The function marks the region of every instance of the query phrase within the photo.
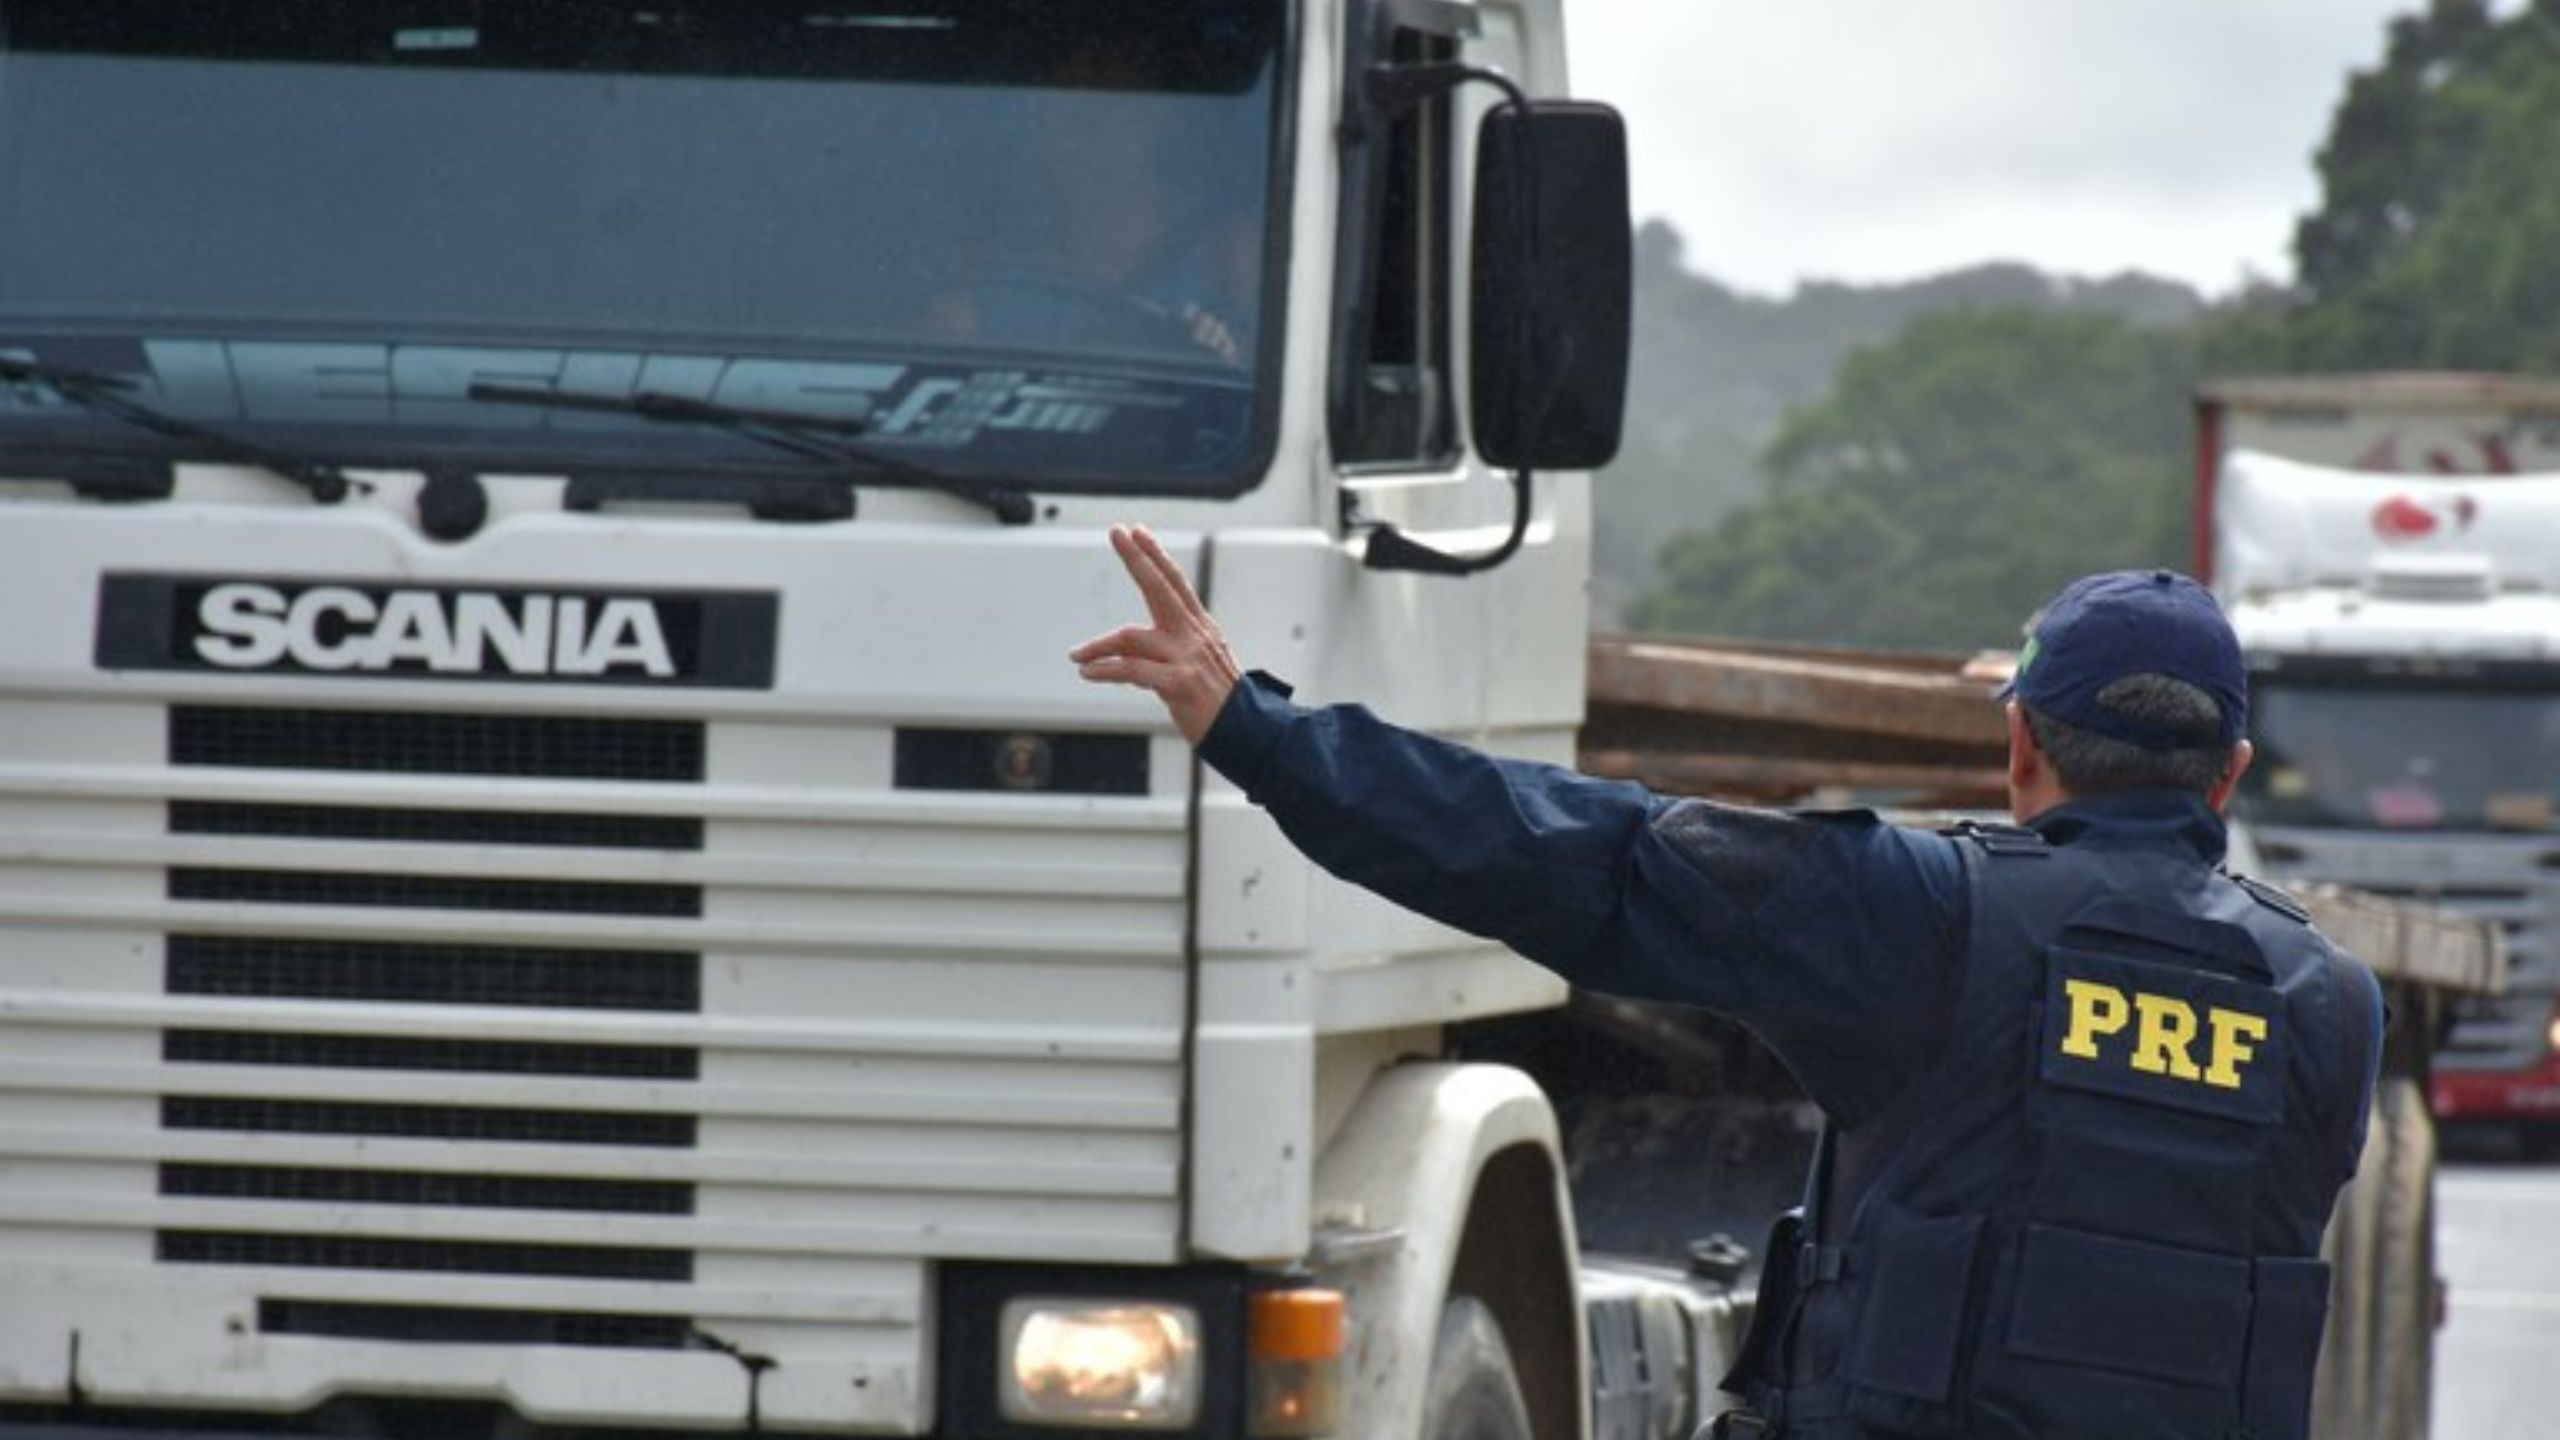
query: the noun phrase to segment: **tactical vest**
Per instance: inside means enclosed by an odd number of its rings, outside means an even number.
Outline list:
[[[2371,979],[2338,959],[2289,899],[2171,852],[2047,843],[2012,827],[1965,827],[1959,842],[1972,903],[1964,977],[1939,1057],[1893,1107],[1855,1131],[1826,1136],[1816,1174],[1837,1170],[1823,1243],[1768,1257],[1773,1276],[1737,1384],[1786,1436],[2303,1440],[2330,1284],[2319,1243],[2337,1192],[2355,1167],[2375,1002]]]

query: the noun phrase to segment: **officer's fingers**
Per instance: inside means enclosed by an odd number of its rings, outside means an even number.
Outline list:
[[[1154,623],[1160,628],[1181,628],[1190,622],[1192,612],[1182,605],[1179,594],[1168,582],[1138,538],[1146,533],[1141,528],[1114,525],[1109,532],[1112,545],[1139,590]]]
[[[1132,527],[1134,542],[1185,615],[1205,627],[1211,625],[1211,618],[1190,584],[1187,575],[1155,536],[1144,526]]]
[[[1174,643],[1157,628],[1129,625],[1089,640],[1071,650],[1068,658],[1079,664],[1108,656],[1134,656],[1161,661],[1173,659]]]
[[[1155,661],[1127,655],[1108,655],[1080,664],[1079,677],[1089,682],[1125,684],[1143,688],[1161,695],[1173,684],[1176,677],[1174,667]]]

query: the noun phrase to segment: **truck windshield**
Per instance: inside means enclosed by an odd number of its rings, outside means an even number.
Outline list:
[[[2252,689],[2252,728],[2258,756],[2243,784],[2242,806],[2255,822],[2390,829],[2552,831],[2560,792],[2560,675],[2531,680],[2427,677],[2337,677],[2308,684],[2260,677]]]
[[[1277,132],[1282,0],[1195,0],[1155,7],[1096,0],[342,0],[302,7],[243,0],[0,0],[0,354],[114,375],[139,399],[176,416],[348,463],[474,465],[484,469],[787,468],[795,462],[713,428],[681,432],[605,412],[473,403],[474,382],[624,397],[643,391],[864,422],[865,443],[936,467],[1043,487],[1225,492],[1245,487],[1269,441]],[[0,385],[0,449],[19,455],[174,446],[24,385]]]

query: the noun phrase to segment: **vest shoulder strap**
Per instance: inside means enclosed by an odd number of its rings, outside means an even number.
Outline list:
[[[1967,819],[1939,831],[1944,836],[1970,842],[1986,854],[2002,857],[2027,857],[2042,858],[2051,855],[2051,846],[2041,835],[2031,829],[2011,824]]]
[[[2312,923],[2311,913],[2303,904],[2291,895],[2275,886],[2245,875],[2230,872],[2230,878],[2242,889],[2261,905],[2299,924],[2307,926]]]

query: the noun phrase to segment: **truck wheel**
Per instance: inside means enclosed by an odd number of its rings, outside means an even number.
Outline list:
[[[2365,1152],[2357,1177],[2341,1196],[2324,1248],[2335,1273],[2330,1321],[2321,1356],[2312,1434],[2343,1440],[2422,1440],[2427,1433],[2431,1395],[2435,1270],[2432,1199],[2436,1149],[2434,1130],[2421,1089],[2410,1079],[2386,1076],[2375,1096]]]
[[[1423,1414],[1421,1440],[1533,1440],[1529,1414],[1499,1322],[1487,1306],[1472,1296],[1452,1295],[1446,1303],[1436,1337]]]
[[[2378,1171],[2374,1290],[2367,1398],[2371,1434],[2378,1440],[2423,1440],[2428,1431],[2431,1392],[2435,1278],[2433,1183],[2436,1155],[2435,1136],[2423,1094],[2414,1082],[2398,1078],[2384,1083],[2376,1097],[2376,1143],[2388,1142]]]

